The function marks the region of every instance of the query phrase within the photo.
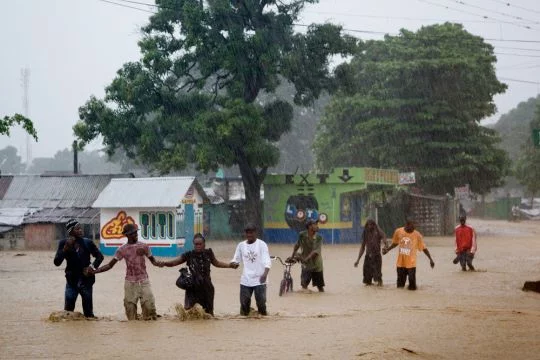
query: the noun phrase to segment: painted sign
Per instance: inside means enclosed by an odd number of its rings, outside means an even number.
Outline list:
[[[398,180],[397,173],[395,170],[381,169],[369,168],[365,168],[365,181],[368,183],[392,184],[397,184],[401,177],[401,173]],[[412,173],[412,174],[414,179],[414,173]]]
[[[294,196],[290,196],[285,205],[285,220],[291,229],[297,231],[301,231],[305,230],[305,223],[309,220],[317,220],[323,224],[327,222],[328,218],[326,214],[319,211],[317,199],[313,196],[307,195],[296,195]]]
[[[412,184],[416,183],[415,178],[415,173],[413,172],[407,172],[405,173],[399,173],[399,185]]]
[[[124,209],[120,208],[108,209],[101,209],[100,219],[101,224],[105,224],[100,230],[101,239],[100,244],[100,249],[104,255],[112,256],[120,245],[125,244],[126,238],[121,233],[125,224],[137,224],[139,231],[139,241],[149,245],[154,256],[176,256],[193,249],[192,241],[194,233],[203,231],[203,223],[204,212],[202,208],[193,208],[198,204],[183,204],[179,208],[134,208]]]
[[[173,212],[169,211],[142,211],[139,216],[142,239],[149,240],[160,240],[164,239],[171,240],[175,239],[175,217]]]
[[[126,212],[122,210],[118,212],[116,216],[110,220],[102,227],[101,232],[101,237],[104,239],[120,239],[124,237],[122,233],[123,227],[127,224],[136,224],[135,220],[131,216],[127,216]]]
[[[469,184],[466,184],[465,186],[459,187],[454,188],[455,194],[456,199],[463,200],[471,199],[470,198],[470,191]]]

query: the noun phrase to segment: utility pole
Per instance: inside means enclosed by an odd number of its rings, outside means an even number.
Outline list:
[[[78,154],[78,145],[76,140],[74,140],[73,143],[72,148],[73,146],[73,172],[74,174],[78,174],[79,173]]]
[[[23,91],[23,113],[26,118],[30,118],[29,109],[29,94],[30,72],[30,68],[26,67],[21,70],[21,84]],[[29,134],[26,134],[26,166],[27,168],[31,166],[32,158],[32,149],[31,138]]]

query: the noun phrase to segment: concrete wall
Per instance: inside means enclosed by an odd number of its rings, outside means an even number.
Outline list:
[[[0,250],[57,250],[58,242],[67,237],[64,224],[38,223],[36,224],[26,224],[4,233],[0,235]],[[99,224],[83,224],[84,236],[92,240],[92,232],[99,240]]]
[[[24,232],[22,227],[17,227],[13,229],[4,233],[0,234],[0,250],[23,250],[25,247],[24,236]]]

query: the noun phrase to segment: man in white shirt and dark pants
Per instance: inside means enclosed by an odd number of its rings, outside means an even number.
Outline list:
[[[271,267],[271,261],[267,244],[262,240],[257,238],[257,230],[255,225],[250,223],[246,225],[244,229],[246,240],[238,244],[236,250],[235,254],[231,262],[238,264],[243,263],[243,270],[240,282],[240,306],[241,304],[240,314],[244,316],[249,315],[252,295],[254,293],[259,315],[267,315],[266,304],[266,282],[268,273]]]

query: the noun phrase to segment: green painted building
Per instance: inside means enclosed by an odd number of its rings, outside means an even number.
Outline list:
[[[264,240],[271,243],[293,243],[297,241],[298,232],[304,230],[306,219],[319,219],[320,233],[327,243],[347,243],[358,242],[363,229],[363,224],[368,217],[376,217],[376,205],[382,203],[386,195],[394,190],[399,185],[399,174],[397,170],[366,168],[337,168],[327,174],[267,175],[264,182]]]

